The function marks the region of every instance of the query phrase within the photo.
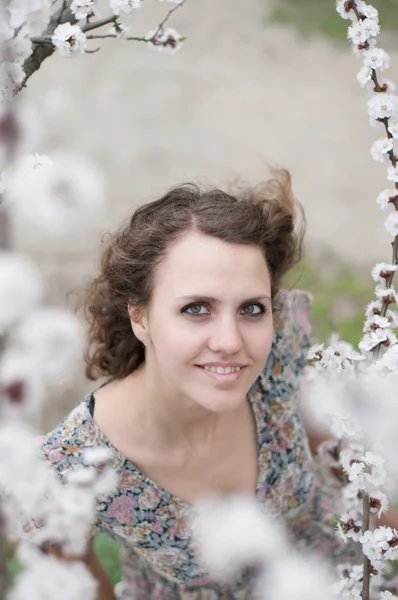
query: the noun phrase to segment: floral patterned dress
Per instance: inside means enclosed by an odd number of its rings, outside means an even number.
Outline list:
[[[110,448],[113,453],[113,465],[119,476],[118,490],[111,495],[97,498],[97,518],[93,529],[106,532],[122,545],[123,578],[114,591],[119,599],[144,600],[160,598],[164,600],[242,600],[252,598],[255,578],[252,570],[246,569],[231,585],[219,585],[210,580],[196,556],[189,523],[194,516],[194,509],[159,486],[141,472],[114,447],[97,427],[92,415],[94,398],[92,394],[86,397],[55,430],[41,438],[40,455],[61,476],[71,469],[82,468],[82,455],[86,448],[96,446]],[[333,520],[337,515],[332,496],[324,489],[310,453],[298,408],[299,384],[310,342],[310,328],[308,318],[310,299],[306,292],[284,292],[280,309],[274,315],[275,334],[272,349],[265,368],[248,393],[257,428],[258,454],[258,476],[256,496],[265,509],[284,519],[296,543],[323,554],[332,555],[338,551],[338,543],[333,532]]]

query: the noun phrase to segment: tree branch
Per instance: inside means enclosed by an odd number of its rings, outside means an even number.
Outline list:
[[[163,29],[164,26],[174,12],[180,8],[185,4],[186,0],[184,0],[179,4],[178,4],[171,9],[169,11],[161,23],[159,24],[155,35],[157,35],[161,29]]]
[[[368,558],[364,553],[363,568],[363,583],[361,595],[363,600],[369,600],[370,592],[370,568],[371,564]],[[363,521],[362,530],[364,534],[369,529],[370,525],[370,509],[369,496],[366,492],[363,497]]]
[[[85,32],[93,30],[101,27],[110,23],[114,22],[118,19],[118,15],[112,15],[108,17],[96,22],[88,23],[81,28],[83,32]]]
[[[67,22],[75,25],[78,21],[69,8],[72,0],[63,0],[63,4],[60,10],[53,15],[47,28],[43,35],[32,37],[31,40],[35,47],[31,56],[25,62],[23,66],[25,77],[23,81],[16,89],[15,94],[19,93],[26,85],[28,80],[40,67],[43,61],[53,54],[55,50],[52,40],[52,36],[57,26]],[[178,4],[168,11],[165,17],[157,27],[152,38],[140,37],[129,37],[123,38],[129,41],[149,42],[157,36],[169,19],[173,13],[184,5],[187,0],[183,0],[180,4]],[[83,32],[92,31],[110,23],[116,23],[119,15],[112,15],[108,17],[92,23],[88,23],[81,28]],[[86,39],[98,39],[115,38],[118,36],[111,34],[103,34],[101,35],[88,35]],[[86,53],[98,52],[98,48],[94,51],[86,50]]]
[[[21,91],[26,85],[29,78],[38,70],[45,59],[52,55],[55,49],[51,41],[51,36],[58,25],[68,22],[74,25],[77,21],[70,9],[71,0],[66,0],[61,8],[53,15],[45,32],[44,31],[43,41],[37,41],[34,49],[30,57],[25,62],[23,66],[25,77],[23,81],[16,90],[15,94]]]

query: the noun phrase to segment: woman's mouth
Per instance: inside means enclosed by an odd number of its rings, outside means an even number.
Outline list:
[[[233,381],[237,380],[241,376],[246,366],[238,367],[225,367],[225,368],[217,366],[204,366],[196,365],[204,374],[214,379],[221,381]]]

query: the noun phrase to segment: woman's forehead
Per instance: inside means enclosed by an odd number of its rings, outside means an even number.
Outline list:
[[[157,282],[163,289],[167,289],[177,297],[189,295],[202,295],[218,297],[224,288],[237,289],[246,294],[257,295],[270,295],[270,279],[267,265],[260,247],[252,245],[235,244],[200,234],[193,233],[176,242],[169,250],[157,273]]]

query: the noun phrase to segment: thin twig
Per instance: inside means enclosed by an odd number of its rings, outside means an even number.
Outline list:
[[[110,23],[114,22],[118,19],[118,15],[112,15],[108,17],[98,21],[90,23],[88,23],[81,28],[83,32],[85,32],[93,30],[101,27]]]
[[[369,600],[370,594],[370,570],[371,564],[367,556],[364,553],[363,570],[363,583],[361,595],[363,600]],[[363,499],[363,521],[362,530],[364,534],[369,528],[370,524],[370,507],[369,498],[368,494],[364,494]]]
[[[159,25],[156,32],[155,36],[161,31],[166,23],[174,12],[180,8],[184,5],[186,0],[184,0],[179,4],[178,4],[171,9],[169,11],[162,22]]]
[[[93,35],[89,35],[88,34],[87,39],[100,39],[115,38],[119,37],[115,34],[95,34]],[[123,37],[124,40],[129,41],[131,41],[150,42],[152,38],[138,37]]]

